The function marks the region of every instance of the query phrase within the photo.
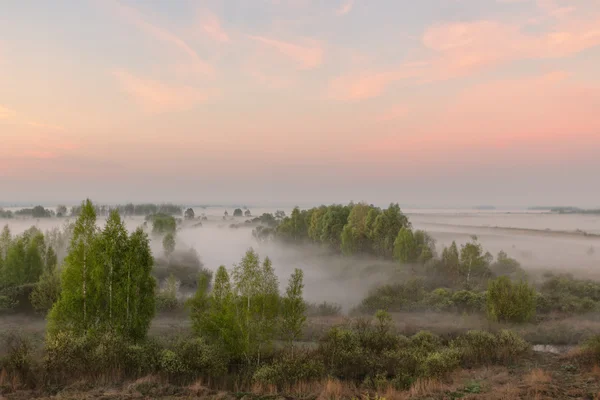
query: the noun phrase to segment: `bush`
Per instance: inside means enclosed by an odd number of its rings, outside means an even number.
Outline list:
[[[442,342],[440,337],[428,331],[421,331],[416,334],[410,338],[410,346],[415,349],[421,352],[426,353],[432,352],[438,350],[442,346]]]
[[[33,355],[33,345],[29,338],[19,332],[9,332],[1,336],[0,355],[0,371],[4,370],[7,373],[11,375],[27,381],[33,380],[34,375],[33,370],[35,366]]]
[[[472,330],[454,340],[452,343],[452,347],[460,350],[462,362],[464,366],[468,366],[477,365],[495,362],[497,357],[496,353],[497,349],[497,340],[496,336],[489,332]]]
[[[427,294],[424,301],[425,305],[429,308],[439,312],[440,311],[445,311],[453,308],[452,293],[449,289],[442,288],[438,288]]]
[[[519,357],[529,352],[531,346],[524,339],[514,332],[509,330],[501,330],[497,335],[497,361],[503,363],[513,362]]]
[[[459,366],[460,352],[455,349],[444,349],[444,350],[433,352],[426,356],[421,366],[421,373],[423,377],[439,378],[443,378],[453,371]]]
[[[293,353],[289,351],[285,351],[270,365],[264,365],[257,369],[253,376],[254,381],[262,385],[275,385],[280,388],[284,386],[300,382],[307,382],[319,380],[325,376],[325,367],[319,355],[312,351],[298,351]]]
[[[585,362],[591,364],[596,364],[600,363],[600,335],[594,335],[585,341],[581,347],[581,355]]]
[[[482,331],[470,331],[456,339],[451,343],[451,347],[459,351],[461,362],[463,366],[470,367],[477,365],[493,364],[495,363],[504,364],[512,362],[521,356],[528,353],[530,346],[527,342],[514,332],[507,330],[502,330],[496,335]]]
[[[466,312],[470,313],[475,312],[480,312],[485,309],[486,301],[486,293],[482,292],[478,292],[466,290],[461,290],[453,293],[452,298],[452,303],[458,312]]]
[[[182,340],[175,346],[175,353],[183,365],[186,372],[193,375],[198,376],[202,375],[207,376],[219,376],[223,374],[227,371],[228,359],[225,352],[218,348],[209,344],[203,338],[190,338],[192,339]]]
[[[523,281],[514,283],[507,277],[503,276],[489,282],[486,301],[488,317],[492,320],[497,321],[515,322],[519,323],[526,322],[532,319],[535,314],[537,294],[534,288]]]
[[[183,375],[187,375],[188,371],[185,366],[181,360],[175,352],[171,350],[165,349],[160,353],[159,362],[160,371],[175,377]]]
[[[382,286],[369,293],[369,294],[362,302],[360,307],[364,312],[372,313],[378,310],[394,311],[411,310],[421,303],[425,297],[425,292],[422,280],[415,279],[403,284],[395,284]]]

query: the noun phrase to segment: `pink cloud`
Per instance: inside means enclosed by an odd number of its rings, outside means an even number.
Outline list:
[[[204,33],[214,40],[221,43],[230,43],[230,38],[226,31],[222,28],[221,23],[218,17],[214,14],[207,10],[203,10],[200,15],[200,24],[202,29]]]
[[[355,101],[380,96],[391,83],[406,79],[419,77],[421,69],[425,68],[429,65],[425,63],[414,63],[412,64],[406,64],[399,68],[385,71],[374,71],[348,75],[336,78],[330,84],[328,90],[328,97],[343,101]]]
[[[416,62],[409,62],[383,70],[366,73],[351,74],[333,79],[329,87],[329,96],[341,100],[359,100],[379,96],[392,84],[402,80],[415,84],[440,81],[469,75],[485,69],[489,69],[518,60],[531,59],[556,59],[570,56],[600,45],[600,13],[593,13],[587,18],[560,18],[555,20],[553,28],[549,31],[533,33],[526,32],[520,25],[486,20],[463,23],[444,23],[427,28],[422,37],[422,46],[433,54],[429,57]],[[556,13],[557,9],[548,5],[547,12],[562,16],[567,14],[563,11]]]
[[[4,119],[8,119],[13,117],[17,114],[13,110],[0,106],[0,120]]]
[[[201,73],[209,76],[214,74],[214,68],[209,64],[200,58],[193,48],[188,43],[178,36],[167,30],[147,22],[139,12],[133,8],[124,5],[117,2],[116,5],[117,11],[121,17],[141,30],[156,39],[172,46],[184,53],[191,59],[194,69]]]
[[[324,52],[323,48],[317,43],[313,41],[311,45],[305,46],[265,37],[259,36],[254,36],[248,35],[251,39],[261,43],[277,51],[284,56],[289,59],[300,65],[301,69],[312,69],[318,67],[322,63]]]
[[[505,162],[524,164],[536,163],[540,165],[597,153],[600,149],[600,116],[596,113],[600,106],[600,86],[592,87],[578,83],[563,71],[556,71],[537,76],[491,82],[468,88],[449,101],[446,109],[433,115],[431,109],[426,109],[431,115],[430,120],[408,130],[400,129],[392,134],[370,136],[354,145],[354,149],[349,151],[349,157],[358,154],[368,162],[394,158],[399,153],[403,154],[402,162],[410,165],[427,163],[429,168],[490,164],[501,165]]]
[[[343,15],[347,14],[352,10],[354,3],[354,1],[352,0],[346,0],[340,7],[336,12],[337,15]]]
[[[180,111],[192,108],[196,105],[205,101],[208,97],[206,93],[201,92],[195,88],[187,86],[173,86],[157,81],[138,77],[124,70],[116,70],[112,72],[127,93],[145,110],[149,112],[157,112]]]

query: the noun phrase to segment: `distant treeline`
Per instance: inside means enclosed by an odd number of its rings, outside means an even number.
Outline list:
[[[558,206],[550,207],[537,206],[533,207],[530,207],[529,210],[549,210],[550,212],[562,214],[600,214],[600,208],[594,209],[583,209],[578,207],[566,206]]]
[[[36,206],[32,208],[25,208],[18,210],[14,212],[0,208],[0,218],[12,218],[16,216],[19,217],[21,216],[37,218],[48,218],[56,216],[56,213],[52,210],[46,209],[42,206]]]
[[[179,215],[183,215],[183,208],[180,206],[168,203],[162,204],[154,204],[150,203],[144,204],[136,204],[130,203],[125,205],[108,206],[104,205],[94,205],[95,209],[97,215],[108,215],[110,210],[118,210],[121,215],[132,216],[146,216],[156,214]],[[75,206],[71,208],[71,216],[78,216],[81,211],[81,206]]]

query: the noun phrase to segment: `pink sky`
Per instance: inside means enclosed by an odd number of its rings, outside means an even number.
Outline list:
[[[600,206],[600,185],[589,186],[600,170],[600,3],[596,0],[435,0],[414,4],[392,0],[370,1],[260,0],[209,0],[205,2],[142,2],[109,0],[35,5],[16,2],[4,6],[0,27],[0,195],[0,201],[73,200],[89,196],[105,201],[171,200],[176,201],[336,201],[361,200],[433,205],[482,203],[515,205],[564,203]],[[449,182],[460,183],[456,191]]]

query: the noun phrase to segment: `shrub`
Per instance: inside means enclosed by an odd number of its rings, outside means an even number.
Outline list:
[[[432,309],[436,311],[443,311],[451,309],[454,305],[452,301],[452,292],[448,289],[442,288],[438,288],[427,294],[424,301],[425,305]]]
[[[481,331],[470,331],[454,340],[451,344],[451,347],[459,351],[462,365],[466,367],[470,367],[476,365],[495,363],[503,364],[512,362],[529,351],[530,346],[527,342],[514,332],[507,330],[502,330],[496,335]]]
[[[35,364],[33,357],[33,345],[30,339],[22,333],[18,332],[10,332],[2,335],[1,339],[0,354],[0,371],[4,370],[7,373],[25,380],[33,379],[33,371]]]
[[[77,376],[87,374],[94,365],[91,358],[93,348],[93,344],[88,336],[78,336],[68,331],[62,331],[47,337],[45,350],[46,348],[45,366],[47,373],[54,377]]]
[[[159,363],[160,371],[175,377],[185,375],[189,372],[181,360],[175,352],[171,350],[165,349],[160,354]]]
[[[453,293],[451,300],[456,310],[460,312],[479,312],[485,310],[486,298],[486,294],[483,292],[478,292],[466,290],[461,290]]]
[[[410,346],[416,350],[421,352],[426,353],[432,352],[438,350],[442,346],[442,342],[440,337],[428,331],[421,331],[416,334],[410,338]]]
[[[581,347],[581,355],[584,360],[588,363],[592,364],[596,364],[600,363],[600,335],[594,335],[585,341]]]
[[[228,360],[224,351],[214,346],[209,344],[203,338],[191,338],[193,339],[181,340],[175,347],[175,352],[178,358],[184,366],[184,370],[193,375],[219,376],[225,373],[227,369]]]
[[[281,388],[286,385],[293,384],[299,382],[307,382],[319,380],[325,376],[325,367],[321,359],[318,354],[312,351],[305,351],[295,352],[285,351],[270,365],[264,365],[257,369],[253,376],[253,380],[262,385],[275,385]]]
[[[372,313],[378,310],[395,311],[414,309],[418,304],[422,302],[425,297],[425,292],[423,283],[420,279],[415,279],[403,284],[395,284],[382,286],[369,293],[369,294],[362,302],[360,308],[366,312]]]
[[[521,356],[530,351],[530,344],[525,341],[524,339],[514,332],[509,330],[501,330],[497,335],[497,358],[499,362],[504,363],[512,362]]]
[[[487,294],[487,308],[488,316],[491,320],[511,322],[527,322],[535,315],[537,294],[534,288],[523,281],[514,283],[507,277],[503,276],[489,282]]]
[[[468,366],[496,362],[497,338],[492,333],[481,331],[472,330],[454,340],[451,345],[455,349],[460,350],[462,362],[464,366]]]
[[[433,352],[426,356],[421,365],[421,373],[423,377],[441,378],[445,377],[449,373],[453,371],[458,367],[460,358],[460,352],[455,349],[444,349],[444,350]]]

